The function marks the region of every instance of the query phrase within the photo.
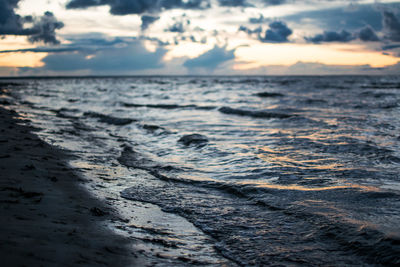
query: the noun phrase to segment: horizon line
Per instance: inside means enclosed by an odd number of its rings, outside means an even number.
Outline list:
[[[183,75],[165,74],[161,75],[149,74],[144,74],[142,75],[80,75],[47,75],[29,76],[0,76],[0,80],[15,79],[69,79],[80,78],[84,79],[97,78],[130,78],[163,77],[218,77],[286,77],[313,77],[336,76],[399,76],[400,74],[252,74],[248,75],[244,74],[225,74],[227,75],[219,74],[201,75],[189,74]]]

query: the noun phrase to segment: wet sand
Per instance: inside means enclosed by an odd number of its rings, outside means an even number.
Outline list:
[[[80,265],[91,266],[103,265],[110,266],[130,266],[143,265],[137,252],[129,248],[132,241],[118,235],[105,227],[109,223],[123,219],[107,204],[101,202],[90,195],[82,186],[86,181],[67,166],[66,161],[71,156],[66,152],[51,146],[42,141],[33,132],[33,128],[22,125],[17,113],[3,108],[9,104],[5,102],[0,104],[0,241],[0,257],[2,261],[2,266],[72,266]]]

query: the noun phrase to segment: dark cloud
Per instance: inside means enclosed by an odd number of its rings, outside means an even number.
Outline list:
[[[177,45],[181,42],[179,41],[189,41],[195,43],[206,44],[207,42],[207,37],[205,36],[197,36],[197,37],[193,35],[189,35],[185,36],[186,35],[182,35],[178,36],[175,36],[173,40],[174,40],[174,44]]]
[[[218,66],[223,63],[233,59],[235,58],[234,51],[235,53],[235,49],[231,50],[227,50],[225,45],[224,47],[214,46],[215,47],[195,58],[186,60],[183,65],[185,67],[189,69],[193,69],[200,68],[212,71]]]
[[[116,48],[128,46],[135,42],[142,40],[146,40],[151,41],[155,43],[160,46],[170,45],[166,42],[165,42],[158,38],[154,37],[145,36],[129,37],[110,37],[106,35],[99,33],[89,33],[85,34],[81,34],[69,36],[64,37],[72,43],[66,45],[62,45],[69,47],[80,47],[85,50],[98,51],[96,50],[106,49],[112,47]]]
[[[116,15],[138,14],[142,14],[148,12],[158,12],[164,9],[174,9],[178,8],[185,9],[204,9],[210,7],[210,4],[208,0],[143,0],[72,0],[67,4],[67,8],[72,9],[88,8],[88,7],[108,5],[110,8],[110,13]]]
[[[149,26],[159,19],[161,17],[156,16],[144,15],[141,17],[142,24],[141,25],[141,29],[142,31],[146,30]]]
[[[385,35],[385,38],[391,41],[396,42],[400,42],[400,24],[399,20],[393,12],[385,10],[382,15],[383,17],[383,23]]]
[[[269,5],[279,5],[283,4],[287,2],[286,0],[263,0],[264,4]]]
[[[386,45],[382,47],[382,50],[390,50],[400,48],[400,44],[389,44],[391,45]]]
[[[192,22],[188,19],[187,18],[186,14],[184,14],[180,17],[176,17],[172,19],[175,21],[174,24],[170,25],[165,31],[169,32],[178,33],[184,33],[187,29],[187,28],[191,23]]]
[[[22,28],[21,18],[19,15],[15,14],[14,9],[17,7],[19,0],[0,0],[0,24],[2,28],[7,26],[11,28]]]
[[[372,27],[368,25],[360,30],[360,31],[352,33],[345,30],[343,30],[339,32],[330,31],[326,31],[322,34],[318,34],[312,37],[305,37],[305,40],[312,43],[319,44],[317,43],[332,42],[340,42],[344,43],[352,41],[358,38],[360,40],[364,42],[375,42],[380,41],[380,39],[372,28]]]
[[[355,36],[351,33],[345,30],[340,31],[342,32],[327,31],[322,34],[318,34],[313,37],[305,37],[305,39],[309,42],[315,43],[330,42],[347,42],[351,41],[355,39]]]
[[[167,31],[177,33],[181,33],[185,32],[184,25],[184,23],[182,22],[175,22],[174,24],[168,27]]]
[[[134,39],[141,40],[145,40],[150,41],[157,44],[157,45],[161,47],[163,46],[167,46],[172,44],[168,41],[164,41],[156,37],[142,36],[137,37],[139,38],[132,38]]]
[[[97,6],[110,6],[110,13],[116,15],[139,14],[159,12],[163,10],[174,9],[206,9],[211,7],[212,0],[70,0],[66,6],[69,9],[82,9]],[[217,5],[225,7],[249,7],[253,6],[250,0],[217,0]],[[280,5],[286,3],[286,0],[259,0],[254,2],[258,4],[267,5]]]
[[[261,13],[258,18],[255,17],[249,18],[249,23],[254,24],[261,24],[269,21],[269,19],[265,18],[264,17]]]
[[[33,34],[29,35],[28,40],[33,43],[34,42],[38,42],[42,41],[45,43],[53,44],[57,44],[61,43],[57,40],[55,31],[64,27],[64,24],[56,19],[52,12],[45,12],[45,14],[37,20],[33,22],[35,23],[31,29],[32,33]]]
[[[0,54],[7,53],[13,53],[17,52],[24,53],[28,52],[39,53],[58,53],[71,52],[84,50],[82,48],[78,47],[37,47],[35,48],[20,49],[10,50],[0,50]]]
[[[45,65],[42,70],[63,72],[68,71],[87,70],[98,73],[109,72],[117,73],[121,72],[141,70],[160,68],[164,66],[162,59],[167,51],[162,48],[157,48],[155,52],[151,52],[146,49],[140,41],[135,41],[124,47],[113,47],[97,51],[93,53],[82,51],[71,53],[63,53],[51,54],[42,59],[42,61]]]
[[[251,29],[245,26],[241,25],[238,30],[238,31],[242,31],[248,34],[248,35],[257,34],[261,34],[262,30],[262,28],[260,27],[254,28],[256,29]]]
[[[377,35],[373,29],[369,26],[366,27],[360,30],[359,35],[360,36],[358,36],[360,40],[365,42],[372,41],[380,41],[379,37]]]
[[[100,51],[111,51],[115,49],[128,47],[133,46],[138,46],[137,43],[144,40],[153,42],[159,47],[170,45],[170,42],[165,42],[155,37],[142,36],[134,37],[115,37],[111,38],[105,35],[98,33],[88,33],[86,34],[81,34],[75,35],[65,36],[65,39],[69,42],[66,44],[62,44],[56,47],[51,47],[41,46],[33,48],[22,49],[4,50],[0,50],[0,54],[17,52],[22,53],[30,52],[37,53],[48,53],[57,54],[70,52],[69,53],[75,52],[83,54],[92,54],[103,53]]]
[[[288,42],[288,37],[292,34],[292,30],[289,28],[287,26],[284,22],[280,21],[275,21],[269,24],[269,29],[265,31],[265,36],[263,36],[259,35],[259,40],[263,42],[277,43],[281,43]]]
[[[38,18],[30,16],[21,17],[21,16],[15,13],[15,10],[18,6],[19,0],[0,0],[0,35],[17,35],[28,36],[28,40],[31,42],[42,42],[52,44],[58,44],[59,42],[56,37],[56,30],[61,28],[65,25],[56,19],[52,12],[45,12],[43,16]],[[24,23],[29,23],[33,25],[30,27],[24,27]]]
[[[248,0],[218,0],[220,6],[235,7],[241,7],[252,6],[246,1]]]
[[[317,25],[321,28],[330,31],[340,31],[345,28],[349,31],[356,31],[366,26],[364,25],[369,25],[376,31],[380,31],[382,28],[382,16],[380,11],[375,4],[369,4],[367,5],[357,5],[357,9],[349,9],[345,7],[301,12],[296,14],[283,17],[284,20],[299,25],[304,25],[308,24]],[[392,8],[400,7],[400,4],[390,4],[391,9]],[[384,7],[389,7],[389,5],[381,5]]]

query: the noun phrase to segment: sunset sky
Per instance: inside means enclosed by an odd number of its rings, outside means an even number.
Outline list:
[[[280,0],[0,0],[0,76],[65,75],[136,75],[237,74],[279,75],[284,74],[400,74],[400,1]]]

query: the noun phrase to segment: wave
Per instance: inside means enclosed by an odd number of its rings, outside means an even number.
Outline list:
[[[381,98],[388,97],[396,97],[396,94],[390,93],[381,93],[383,92],[378,93],[371,91],[367,91],[362,93],[361,92],[360,96],[367,97]]]
[[[192,105],[187,105],[167,104],[142,104],[128,103],[122,102],[121,104],[125,107],[143,107],[159,109],[190,109],[207,110],[211,110],[217,108],[213,106],[199,106],[191,104]]]
[[[159,171],[164,171],[168,172],[173,171],[180,171],[180,169],[169,165],[165,166],[160,165],[155,162],[142,153],[137,152],[131,147],[127,145],[124,145],[121,154],[117,159],[119,163],[129,168],[133,168],[143,170],[148,172],[154,176],[161,179],[167,178],[160,174],[159,175]]]
[[[207,136],[206,138],[205,136],[198,134],[191,134],[189,135],[185,135],[181,137],[178,141],[178,142],[184,144],[182,145],[189,146],[194,145],[198,147],[200,147],[205,146],[208,142]]]
[[[0,82],[0,88],[13,87],[19,86],[23,86],[27,84],[28,83],[18,82]]]
[[[306,99],[302,101],[303,103],[308,104],[325,104],[329,103],[325,100],[321,99]]]
[[[95,112],[85,112],[83,115],[87,117],[95,118],[99,120],[101,122],[114,125],[121,126],[129,124],[136,121],[138,120],[127,118],[123,118],[115,117],[108,115],[103,114]]]
[[[156,134],[167,134],[171,133],[171,132],[163,127],[157,125],[147,124],[142,124],[141,127],[149,133]]]
[[[271,119],[276,118],[282,119],[296,117],[299,115],[291,114],[281,113],[266,111],[256,111],[240,109],[236,109],[228,107],[222,107],[218,110],[222,113],[232,115],[246,116],[250,117],[259,118]]]
[[[400,89],[400,83],[394,82],[373,82],[369,84],[361,86],[361,88],[372,89]]]
[[[269,98],[279,97],[283,97],[284,95],[280,93],[270,92],[262,92],[255,94],[260,97]]]
[[[80,111],[79,109],[71,109],[65,108],[61,108],[56,110],[51,110],[51,111],[55,112],[57,117],[71,119],[78,119],[79,117],[80,116],[73,115]]]
[[[353,264],[398,264],[400,260],[400,239],[395,236],[387,236],[383,232],[356,222],[349,221],[343,216],[332,215],[328,211],[330,206],[325,207],[319,197],[325,198],[326,194],[323,190],[313,192],[290,190],[259,188],[255,186],[211,181],[191,181],[162,175],[153,170],[148,173],[161,180],[157,183],[149,181],[149,185],[143,184],[126,189],[121,192],[122,198],[150,203],[160,206],[164,211],[174,213],[186,218],[200,229],[218,240],[216,245],[221,252],[237,263],[244,265],[259,265],[285,262],[287,257],[296,258],[300,256],[304,256],[304,261],[312,265],[326,263],[331,266],[332,262],[324,262],[325,258],[332,253],[341,254],[348,251],[352,251],[353,255],[346,258]],[[363,199],[358,200],[360,204],[368,200],[372,207],[376,199],[387,198],[399,198],[397,194],[361,192],[357,189],[344,188],[342,189],[332,189],[328,196],[336,198],[339,193],[342,199],[350,198],[356,200],[361,195]],[[309,199],[317,199],[320,206],[314,206],[308,207],[296,202],[300,195]],[[292,244],[285,247],[287,253],[279,253],[272,257],[263,257],[265,250],[274,250],[279,251],[283,243]],[[317,256],[306,253],[309,249],[321,253]],[[297,250],[292,238],[300,245]],[[302,233],[301,235],[292,235],[291,231]],[[282,224],[286,225],[286,229],[280,229]],[[228,201],[226,193],[232,195]],[[307,249],[303,250],[306,244]],[[247,248],[244,252],[243,247]]]

